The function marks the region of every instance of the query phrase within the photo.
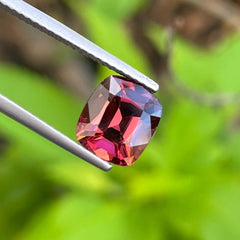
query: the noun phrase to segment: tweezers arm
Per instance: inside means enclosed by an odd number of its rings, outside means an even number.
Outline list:
[[[1,94],[0,95],[0,112],[6,115],[24,125],[30,129],[61,147],[75,155],[103,170],[107,171],[111,169],[112,167],[110,164],[104,161],[93,154],[80,145],[75,142],[66,136],[35,116],[13,102]]]
[[[25,2],[21,0],[0,0],[0,6],[3,6],[13,14],[42,31],[52,36],[65,44],[70,46],[96,61],[121,74],[127,77],[131,78],[135,80],[146,87],[154,92],[156,92],[159,88],[158,84],[146,76],[124,62],[109,53],[74,31],[46,14],[33,7]]]

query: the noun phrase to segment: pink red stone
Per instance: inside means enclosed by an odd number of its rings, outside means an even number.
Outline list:
[[[119,76],[110,76],[101,83],[90,97],[79,119],[77,126],[77,139],[83,146],[104,160],[119,165],[125,166],[132,165],[138,158],[148,144],[156,129],[162,113],[162,107],[157,98],[142,86],[127,79]]]

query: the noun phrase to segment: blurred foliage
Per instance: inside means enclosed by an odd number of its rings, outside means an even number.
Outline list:
[[[7,143],[0,156],[0,239],[35,240],[119,239],[188,240],[236,240],[240,239],[239,221],[240,217],[240,147],[239,106],[233,105],[217,108],[200,105],[190,101],[176,92],[171,95],[161,88],[158,94],[164,106],[163,117],[157,133],[141,157],[133,167],[125,168],[115,166],[111,172],[105,173],[79,160],[75,157],[2,115],[0,119],[0,135]],[[18,103],[75,140],[75,126],[83,104],[60,86],[28,69],[6,63],[0,63],[0,92]],[[238,64],[240,56],[240,35],[234,35],[205,53],[179,38],[174,45],[175,53],[172,60],[173,71],[183,79],[184,83],[197,90],[216,92],[225,91],[240,91],[239,79],[240,71]],[[144,5],[146,1],[125,1],[96,0],[87,2],[65,1],[79,15],[86,27],[90,39],[145,73],[151,75],[149,64],[143,53],[135,45],[124,24],[129,15]],[[162,51],[162,40],[165,36],[160,28],[154,26],[148,31],[154,44]],[[98,74],[100,80],[109,75],[111,71],[99,65]]]

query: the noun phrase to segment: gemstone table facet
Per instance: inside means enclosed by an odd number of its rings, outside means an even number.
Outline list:
[[[159,123],[162,112],[162,106],[156,97],[142,86],[126,78],[118,76],[110,76],[103,81],[97,88],[90,97],[80,116],[77,126],[77,139],[83,146],[96,155],[106,161],[123,166],[128,166],[133,164],[141,154],[151,139]]]

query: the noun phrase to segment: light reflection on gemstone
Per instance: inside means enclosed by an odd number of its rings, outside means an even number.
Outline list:
[[[79,119],[77,126],[77,139],[82,145],[104,160],[123,166],[132,165],[141,154],[151,139],[156,129],[161,117],[162,111],[162,107],[158,100],[154,95],[147,91],[144,87],[125,78],[117,76],[110,76],[101,83],[90,97]]]

